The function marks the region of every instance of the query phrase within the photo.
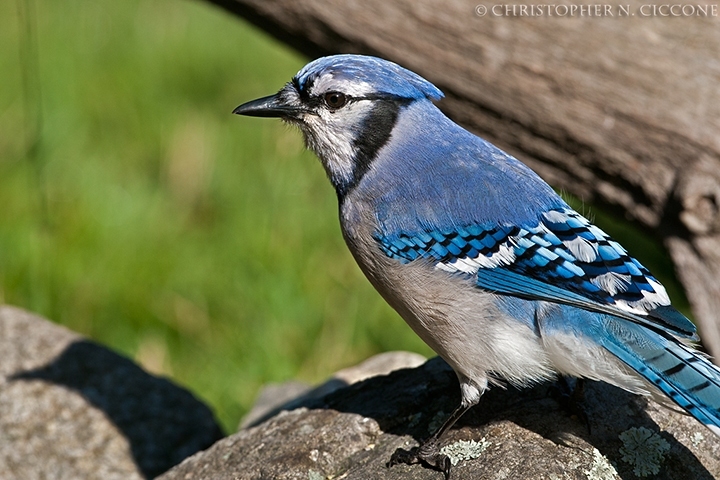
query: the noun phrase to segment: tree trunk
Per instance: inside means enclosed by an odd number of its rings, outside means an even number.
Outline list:
[[[720,322],[715,321],[720,308],[720,218],[720,19],[717,5],[700,6],[696,3],[672,11],[634,1],[626,4],[580,5],[527,5],[476,3],[483,0],[458,0],[441,3],[428,0],[368,0],[362,3],[346,0],[210,0],[247,19],[310,57],[342,52],[373,54],[395,61],[428,78],[447,94],[440,106],[452,118],[523,160],[555,187],[630,219],[661,239],[669,251],[684,286],[706,347],[716,356],[720,356]],[[661,14],[681,14],[676,19]]]

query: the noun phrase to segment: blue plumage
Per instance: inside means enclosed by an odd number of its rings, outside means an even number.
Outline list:
[[[615,241],[568,208],[545,212],[540,223],[533,226],[500,226],[489,224],[384,237],[380,235],[375,236],[385,254],[402,262],[411,262],[424,257],[443,270],[476,277],[478,286],[493,291],[564,303],[614,314],[633,321],[665,329],[677,335],[690,338],[694,337],[695,329],[693,324],[671,307],[667,306],[666,294],[657,280]],[[515,286],[508,285],[510,273],[522,275],[523,283]],[[538,284],[530,291],[530,280]],[[570,246],[579,241],[584,247]],[[568,222],[558,222],[559,218],[566,218]],[[419,240],[429,236],[430,241]]]
[[[358,264],[376,288],[423,339],[455,369],[461,384],[462,403],[440,430],[413,452],[397,451],[390,463],[424,461],[448,473],[450,465],[437,447],[442,434],[470,407],[477,403],[490,384],[502,381],[525,386],[560,374],[605,381],[633,392],[664,395],[720,435],[720,370],[679,339],[696,339],[695,326],[671,305],[665,289],[640,262],[628,255],[623,247],[567,205],[544,181],[518,160],[455,124],[433,105],[443,94],[425,79],[393,63],[371,57],[338,54],[309,63],[278,94],[241,105],[234,113],[281,118],[300,127],[310,148],[316,152],[338,194],[343,235]]]
[[[330,75],[336,81],[346,81],[355,84],[365,83],[371,86],[373,93],[385,93],[402,98],[440,100],[444,95],[437,87],[418,75],[393,63],[378,58],[354,55],[335,55],[311,63],[307,65],[297,73],[293,80],[301,94],[307,92],[321,75]]]

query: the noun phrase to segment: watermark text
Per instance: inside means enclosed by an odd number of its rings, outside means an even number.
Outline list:
[[[610,4],[499,4],[478,4],[475,8],[475,15],[482,17],[486,16],[499,17],[631,17],[635,16],[644,17],[719,17],[720,11],[717,4],[671,3],[655,4],[649,3],[638,6]]]

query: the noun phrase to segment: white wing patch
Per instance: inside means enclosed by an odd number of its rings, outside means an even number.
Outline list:
[[[511,245],[507,243],[500,245],[498,251],[489,256],[479,255],[473,258],[463,257],[447,263],[439,262],[435,265],[435,268],[452,273],[460,272],[472,275],[476,274],[480,268],[493,268],[512,264],[515,260],[516,256]]]
[[[555,210],[551,210],[543,213],[542,215],[548,222],[553,223],[565,223],[568,218],[566,211]]]
[[[630,275],[624,275],[613,272],[610,272],[594,277],[590,281],[599,288],[613,296],[620,292],[626,291],[630,285],[632,280]]]
[[[582,262],[594,262],[598,257],[598,252],[597,245],[592,243],[583,237],[578,236],[569,241],[565,241],[564,244],[575,258]]]

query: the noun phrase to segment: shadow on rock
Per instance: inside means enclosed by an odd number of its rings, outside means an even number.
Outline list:
[[[72,343],[52,362],[44,367],[14,374],[9,380],[40,380],[64,386],[77,392],[95,407],[101,410],[129,441],[134,459],[143,475],[149,478],[157,476],[191,455],[210,446],[224,436],[210,410],[189,392],[167,380],[150,375],[130,360],[90,341],[81,340]]]

